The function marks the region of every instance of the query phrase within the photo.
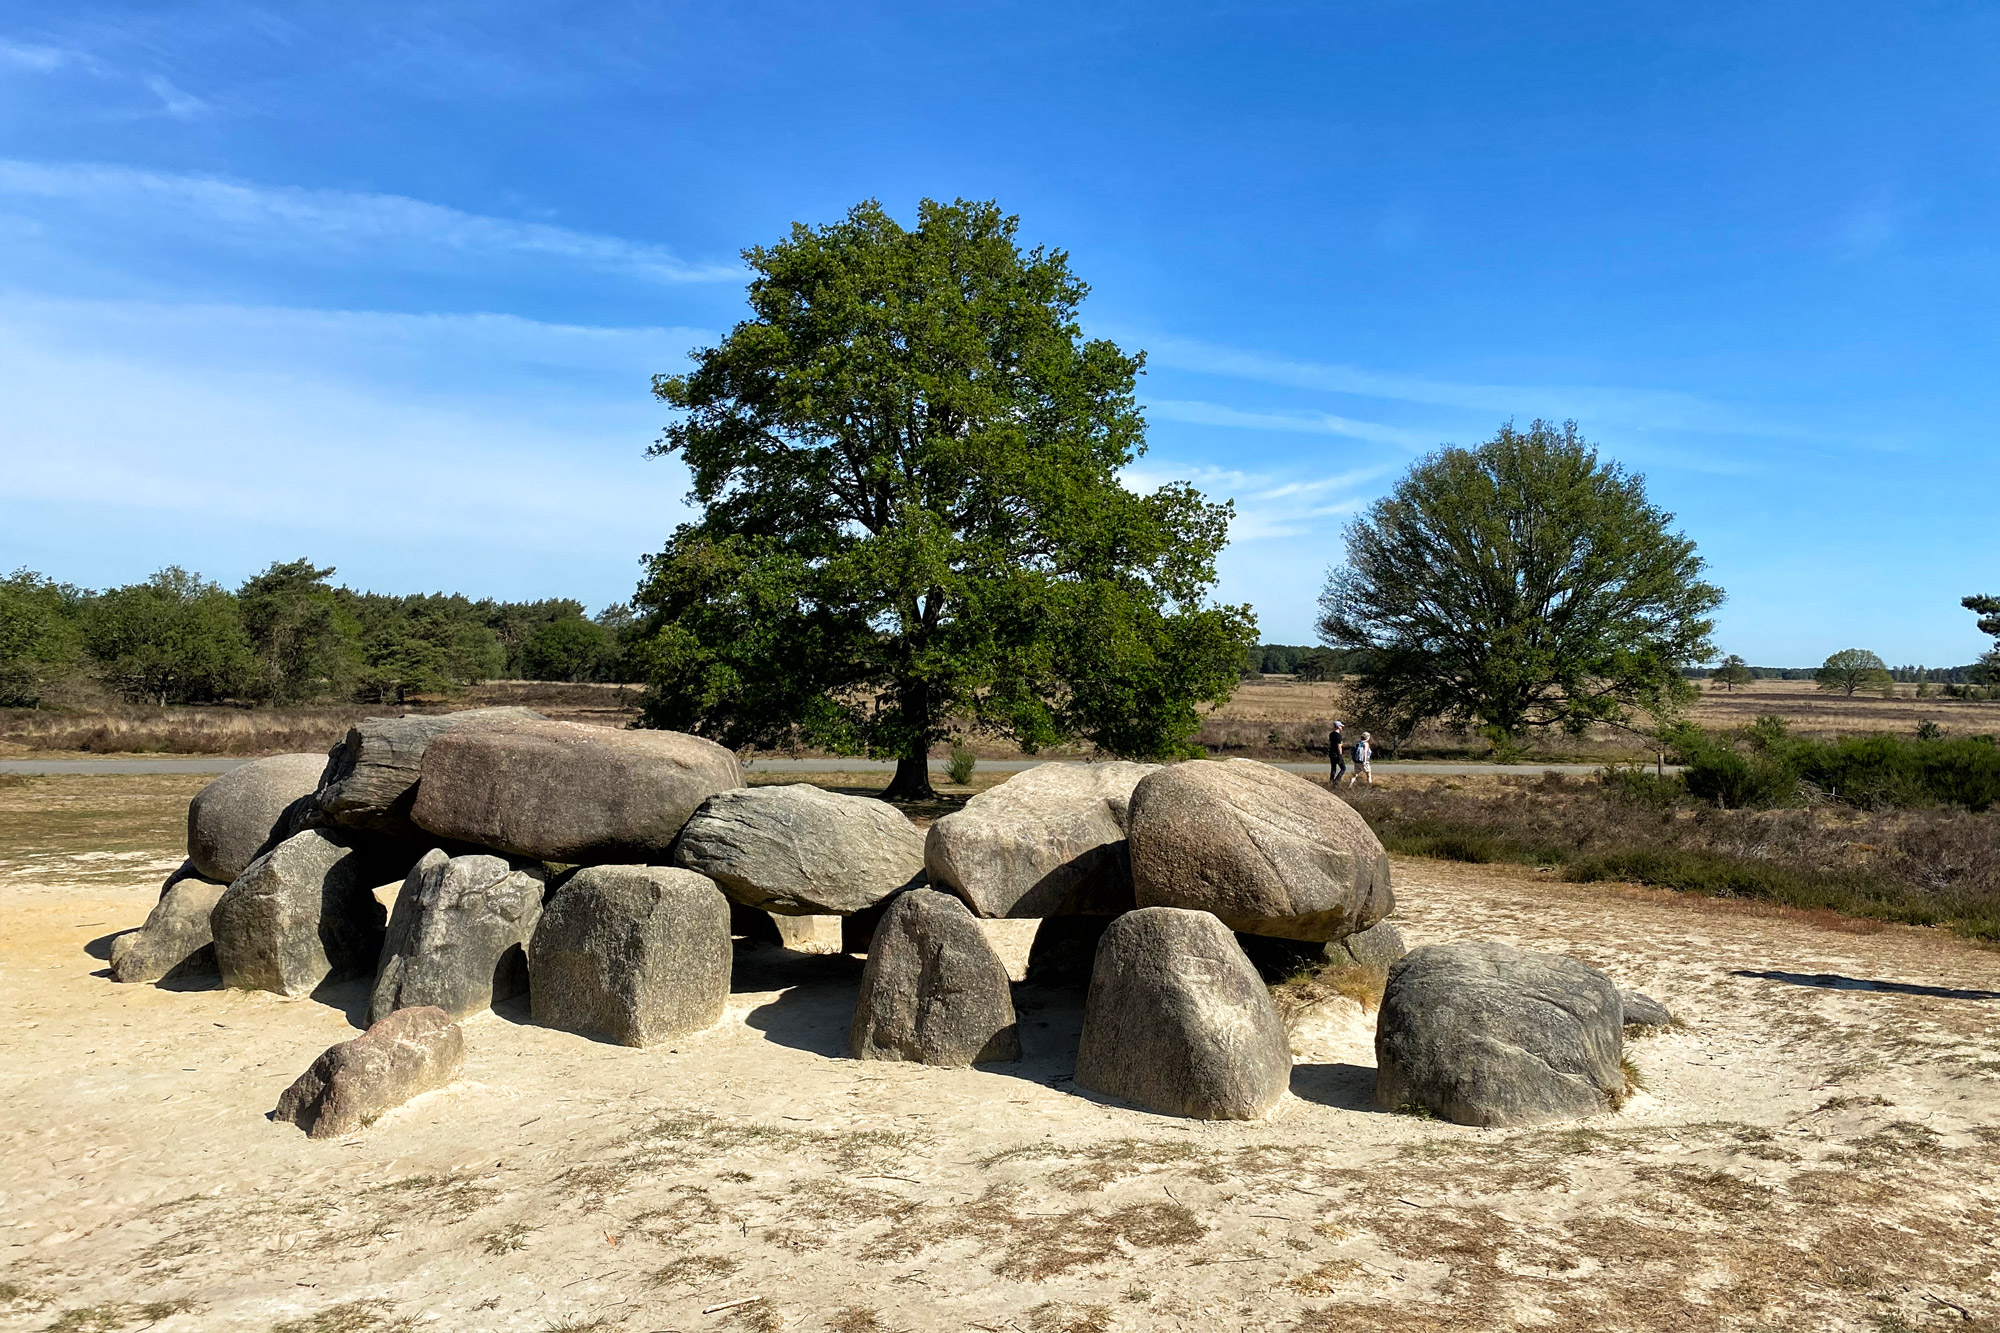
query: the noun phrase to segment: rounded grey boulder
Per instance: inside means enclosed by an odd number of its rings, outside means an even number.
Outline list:
[[[1130,801],[1130,843],[1135,900],[1140,907],[1166,906],[1212,912],[1235,931],[1311,942],[1341,939],[1372,927],[1394,909],[1387,852],[1363,820],[1346,803],[1304,778],[1252,760],[1190,761],[1163,768],[1140,781]]]
[[[1651,1028],[1666,1028],[1673,1025],[1674,1019],[1667,1007],[1658,1000],[1635,990],[1620,989],[1622,1025],[1626,1027]]]
[[[281,1096],[273,1118],[296,1124],[315,1139],[354,1133],[421,1093],[451,1084],[463,1070],[464,1042],[462,1031],[440,1008],[424,1007],[400,1010],[372,1024],[361,1036],[329,1048]]]
[[[1088,994],[1074,1081],[1080,1086],[1157,1111],[1205,1119],[1252,1119],[1267,1113],[1289,1087],[1292,1064],[1287,1033],[1266,986],[1225,924],[1206,912],[1154,906],[1120,916],[1107,928],[1099,945]]]
[[[731,966],[730,904],[713,882],[685,869],[625,865],[584,867],[562,882],[545,906],[529,946],[532,1015],[539,1024],[603,1037],[618,1044],[641,1047],[710,1027],[721,1019],[728,997]]]
[[[450,856],[434,848],[409,872],[390,917],[368,1013],[372,1023],[399,1009],[434,1005],[455,1019],[469,1016],[528,990],[527,946],[541,917],[547,874],[539,863],[516,864],[490,855]]]
[[[850,1050],[856,1059],[913,1061],[942,1067],[1018,1060],[1022,1051],[1006,970],[974,918],[959,899],[928,889],[915,889],[895,897],[875,930],[850,1030]]]
[[[1456,1123],[1484,1126],[1529,1125],[1592,1115],[1621,1105],[1628,1085],[1622,1069],[1622,1003],[1617,989],[1602,972],[1564,956],[1532,952],[1492,941],[1419,946],[1391,968],[1377,1023],[1377,1102],[1386,1108],[1420,1107]]]
[[[1119,761],[1087,764],[1044,763],[969,799],[964,807],[933,822],[925,841],[924,862],[932,886],[959,894],[980,918],[1036,918],[1082,914],[1114,915],[1133,906],[1126,823],[1132,791],[1156,766]]]
[[[406,839],[420,833],[410,819],[425,750],[436,736],[458,728],[508,722],[545,720],[542,714],[523,707],[499,707],[438,714],[364,719],[330,750],[324,762],[316,803],[327,818],[341,826]]]
[[[1406,943],[1395,925],[1387,921],[1382,921],[1365,930],[1328,944],[1327,949],[1331,961],[1371,971],[1385,972],[1408,952]]]
[[[924,835],[903,813],[880,800],[828,792],[809,783],[737,788],[710,796],[685,824],[674,847],[674,863],[715,880],[734,901],[780,915],[843,915],[868,908],[924,877]]]
[[[189,803],[187,853],[201,877],[224,884],[234,880],[253,860],[275,842],[301,830],[310,819],[311,801],[326,761],[322,755],[288,754],[255,760],[225,772],[203,788]]]
[[[114,980],[123,983],[152,982],[217,972],[210,921],[213,908],[228,886],[194,876],[191,861],[170,878],[142,928],[120,936],[112,944],[111,971]]]
[[[325,981],[370,974],[381,951],[385,912],[373,893],[378,866],[335,832],[311,828],[292,837],[253,861],[219,897],[210,918],[217,964],[226,986],[264,990],[292,997],[307,995]]]
[[[425,831],[518,857],[570,864],[667,861],[676,836],[697,808],[715,793],[743,785],[735,754],[707,740],[676,732],[614,729],[551,721],[522,721],[453,729],[432,738],[425,751],[411,818]]]

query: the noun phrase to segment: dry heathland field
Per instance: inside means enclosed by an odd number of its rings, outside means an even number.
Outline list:
[[[452,697],[410,705],[345,705],[290,709],[111,705],[82,711],[0,710],[0,757],[141,753],[254,755],[325,750],[361,717],[510,704],[528,705],[558,719],[621,726],[636,719],[639,686],[493,682]],[[1707,683],[1690,719],[1707,728],[1745,727],[1762,713],[1784,717],[1799,736],[1815,738],[1874,732],[1913,734],[1920,719],[1935,719],[1950,735],[2000,734],[2000,702],[1917,697],[1907,684],[1893,701],[1879,695],[1837,696],[1819,693],[1810,682],[1760,681],[1728,693]],[[1301,760],[1323,754],[1329,722],[1338,717],[1356,723],[1346,686],[1273,676],[1243,681],[1232,700],[1211,711],[1196,739],[1216,755]],[[1545,751],[1530,751],[1526,761],[1567,759],[1591,762],[1641,758],[1650,753],[1632,734],[1600,727],[1582,737],[1552,736]],[[1411,738],[1404,757],[1479,758],[1490,748],[1483,739],[1428,727]],[[987,743],[972,747],[984,758],[1015,755],[1009,744]]]
[[[1537,1129],[1477,1130],[1375,1109],[1370,1015],[1342,995],[1286,994],[1296,1058],[1289,1097],[1262,1123],[1189,1123],[1090,1098],[1071,1086],[1082,993],[1020,987],[1024,1061],[975,1071],[850,1061],[843,1053],[861,960],[740,945],[725,1022],[669,1048],[628,1049],[530,1025],[516,1006],[468,1022],[466,1075],[348,1139],[315,1140],[267,1117],[280,1092],[326,1046],[354,1035],[366,982],[298,1001],[211,988],[111,984],[102,969],[111,935],[139,923],[175,863],[194,777],[0,778],[0,1329],[351,1333],[397,1330],[1014,1330],[1752,1329],[1810,1331],[2000,1328],[2000,954],[1934,931],[1836,920],[1612,884],[1570,884],[1525,868],[1396,859],[1397,921],[1412,943],[1485,937],[1574,955],[1669,1003],[1682,1025],[1627,1045],[1644,1089],[1617,1114]],[[1011,922],[998,942],[1018,973],[1026,941]]]

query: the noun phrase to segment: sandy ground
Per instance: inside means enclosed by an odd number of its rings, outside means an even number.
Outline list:
[[[303,1002],[215,989],[114,985],[103,971],[110,936],[139,922],[175,862],[182,805],[200,778],[11,780],[0,794],[0,1330],[379,1330],[1011,1330],[1052,1333],[1115,1329],[2000,1329],[2000,956],[1924,930],[1839,928],[1646,890],[1559,884],[1525,871],[1397,861],[1398,920],[1413,942],[1482,936],[1571,953],[1669,1002],[1686,1026],[1627,1046],[1646,1087],[1621,1113],[1535,1130],[1479,1131],[1374,1109],[1370,1021],[1343,999],[1302,1018],[1291,1094],[1267,1122],[1211,1125],[1153,1115],[1080,1094],[1070,1083],[1082,999],[1076,991],[1020,989],[1025,1060],[976,1072],[852,1062],[843,1050],[860,961],[745,947],[725,1023],[667,1049],[633,1051],[531,1026],[517,1005],[469,1023],[467,1077],[346,1140],[314,1141],[266,1117],[282,1089],[327,1045],[351,1036],[365,992],[356,982]]]

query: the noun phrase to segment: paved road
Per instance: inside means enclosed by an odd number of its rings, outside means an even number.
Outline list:
[[[68,774],[220,774],[249,761],[237,758],[148,758],[32,759],[0,760],[0,774],[47,775]],[[1531,764],[1505,765],[1489,763],[1418,761],[1398,762],[1377,760],[1377,775],[1416,774],[1431,776],[1461,776],[1485,774],[1533,774],[1551,771],[1567,774],[1591,774],[1602,768],[1601,764]],[[894,761],[854,759],[758,759],[748,770],[753,773],[892,772]],[[983,771],[1018,772],[1049,761],[1030,759],[980,760],[978,766]],[[1275,766],[1299,773],[1324,773],[1328,765],[1323,761],[1279,763]],[[946,761],[934,758],[929,765],[936,772],[945,771]]]

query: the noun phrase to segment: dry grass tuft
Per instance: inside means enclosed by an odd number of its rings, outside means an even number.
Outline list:
[[[827,1321],[827,1326],[831,1333],[890,1333],[889,1326],[885,1325],[875,1312],[859,1306],[849,1306],[835,1312]]]
[[[539,1229],[526,1223],[515,1222],[482,1236],[480,1240],[488,1254],[503,1255],[524,1249],[528,1235]]]
[[[1112,1326],[1110,1308],[1103,1305],[1079,1305],[1054,1301],[1041,1304],[1028,1311],[1031,1330],[1035,1333],[1106,1333]]]
[[[720,1256],[688,1254],[674,1260],[652,1274],[654,1285],[696,1285],[703,1281],[730,1277],[742,1267],[739,1261]]]
[[[273,1325],[269,1333],[407,1333],[417,1327],[412,1319],[405,1318],[391,1318],[389,1312],[394,1308],[392,1303],[384,1300],[362,1300],[344,1303],[295,1320],[289,1320]]]
[[[786,1321],[776,1306],[767,1298],[760,1298],[728,1311],[725,1317],[730,1324],[753,1333],[780,1333],[786,1326]]]

